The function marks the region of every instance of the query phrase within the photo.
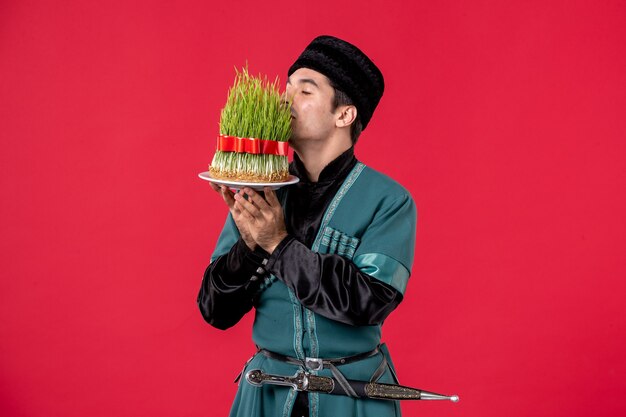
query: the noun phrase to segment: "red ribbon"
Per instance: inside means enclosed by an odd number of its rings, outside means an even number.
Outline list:
[[[257,154],[268,154],[284,156],[288,156],[289,147],[288,142],[275,141],[252,138],[244,138],[224,135],[220,134],[217,139],[217,151],[233,152]]]

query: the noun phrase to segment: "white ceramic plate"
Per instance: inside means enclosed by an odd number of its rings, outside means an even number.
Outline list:
[[[208,170],[197,175],[202,179],[216,184],[225,185],[232,189],[238,190],[244,187],[249,187],[253,189],[258,191],[262,191],[264,187],[270,187],[274,190],[278,189],[285,186],[294,184],[299,182],[299,178],[293,175],[290,175],[288,180],[283,182],[264,183],[254,182],[242,182],[232,181],[214,178],[210,175]]]

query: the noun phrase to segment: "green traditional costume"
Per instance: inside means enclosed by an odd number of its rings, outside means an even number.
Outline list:
[[[327,208],[311,250],[323,254],[335,254],[352,261],[361,271],[403,293],[407,285],[413,258],[416,217],[415,206],[409,193],[391,179],[358,162],[352,169]],[[307,357],[330,358],[350,356],[375,349],[381,342],[381,325],[354,326],[329,319],[303,306],[293,290],[271,273],[260,285],[255,303],[256,315],[253,330],[253,339],[257,346],[284,355],[303,359]],[[291,388],[273,386],[255,387],[242,380],[230,416],[289,416],[295,395]],[[310,417],[337,415],[381,417],[399,415],[399,406],[393,401],[355,399],[348,397],[309,393]],[[393,375],[391,360],[384,345],[378,355],[350,364],[337,367],[349,379],[369,381],[385,355],[390,367],[378,382],[397,383]],[[256,354],[246,369],[261,369],[268,373],[292,376],[299,367]],[[229,216],[212,259],[226,255],[239,240],[238,230]],[[289,187],[278,194],[282,202],[289,200]],[[330,370],[324,369],[316,374],[330,376]],[[268,263],[265,269],[272,272],[272,266]],[[286,216],[298,214],[286,212]]]

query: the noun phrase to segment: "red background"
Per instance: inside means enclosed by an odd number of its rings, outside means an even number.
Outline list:
[[[250,70],[283,77],[288,67],[314,35],[331,33],[356,43],[373,58],[385,74],[387,89],[377,112],[356,148],[359,159],[399,180],[412,192],[419,211],[416,257],[405,301],[386,323],[384,337],[391,349],[402,383],[461,396],[460,403],[404,403],[405,416],[625,416],[625,315],[621,300],[625,292],[626,128],[626,4],[621,1],[549,1],[333,2],[321,1],[154,2],[4,1],[0,4],[0,236],[0,413],[4,416],[225,416],[237,387],[231,382],[253,350],[250,339],[251,315],[226,333],[204,325],[194,300],[226,212],[224,204],[196,174],[205,170],[214,150],[220,110],[234,76],[233,66],[250,62]]]

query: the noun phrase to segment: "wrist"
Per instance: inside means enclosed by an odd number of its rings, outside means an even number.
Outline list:
[[[243,239],[244,242],[247,247],[252,251],[254,251],[257,247],[257,245],[255,241]]]
[[[269,243],[264,246],[260,246],[270,255],[271,255],[279,245],[288,235],[286,232],[279,235],[278,235],[276,239],[273,240]]]

